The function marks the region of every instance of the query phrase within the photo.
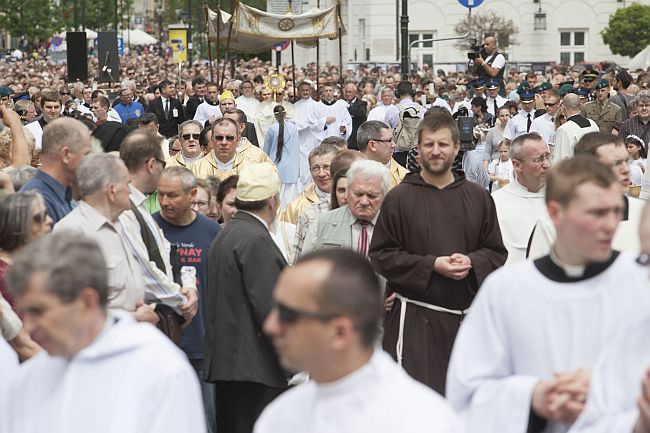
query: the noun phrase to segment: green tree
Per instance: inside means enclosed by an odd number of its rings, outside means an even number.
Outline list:
[[[510,44],[517,44],[516,37],[518,30],[512,20],[504,18],[501,14],[491,10],[472,13],[470,34],[469,38],[476,39],[477,43],[481,44],[485,36],[492,35],[496,37],[498,47],[504,49],[508,48]],[[457,23],[454,30],[459,35],[463,35],[467,33],[468,29],[468,18],[466,17]],[[456,42],[456,46],[462,50],[470,50],[470,44],[468,39],[464,39]]]
[[[61,25],[64,19],[63,14],[65,8],[61,6],[57,6],[50,0],[0,0],[0,27],[8,31],[12,36],[23,37],[29,42],[35,42],[42,41],[50,37],[61,29]]]
[[[601,35],[605,44],[608,45],[612,53],[627,56],[633,57],[650,44],[650,6],[634,3],[627,7],[618,9],[615,14],[610,17],[608,25],[601,31]]]

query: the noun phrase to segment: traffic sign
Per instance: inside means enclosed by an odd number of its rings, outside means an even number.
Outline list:
[[[120,57],[124,55],[124,40],[122,37],[118,37],[118,54]]]
[[[479,6],[485,1],[483,0],[458,0],[458,1],[463,7],[470,8],[474,8]]]

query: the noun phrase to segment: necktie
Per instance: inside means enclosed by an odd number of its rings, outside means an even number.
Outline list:
[[[357,252],[366,258],[367,255],[368,239],[367,226],[369,221],[359,220],[357,221],[361,226],[361,233],[359,238]]]
[[[528,112],[527,119],[528,117],[527,124],[527,133],[530,132],[530,128],[532,123],[531,116],[530,112],[529,114]]]
[[[497,103],[495,98],[493,101],[493,105],[494,111],[493,116],[496,118],[498,114],[498,108]]]
[[[165,114],[165,118],[168,119],[169,117],[169,100],[168,98],[165,102],[165,109],[164,107]]]

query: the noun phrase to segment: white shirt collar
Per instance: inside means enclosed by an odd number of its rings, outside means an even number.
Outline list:
[[[254,213],[247,211],[242,210],[238,210],[238,212],[242,212],[248,214],[252,216],[264,224],[265,228],[271,233],[269,226],[269,224],[263,219]]]

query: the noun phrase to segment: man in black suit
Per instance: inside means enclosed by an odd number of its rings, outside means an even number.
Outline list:
[[[357,97],[358,92],[357,85],[353,83],[347,83],[344,88],[344,96],[349,105],[348,110],[352,119],[352,131],[348,141],[348,148],[358,150],[357,139],[356,135],[359,126],[367,120],[367,103]]]
[[[159,130],[160,134],[168,138],[178,133],[178,126],[185,121],[185,117],[183,108],[181,102],[172,96],[175,94],[175,85],[168,80],[163,80],[159,85],[161,96],[153,100],[150,104],[147,111],[155,114],[159,120]]]
[[[205,380],[216,384],[217,431],[232,433],[251,433],[255,422],[264,407],[288,387],[286,376],[279,363],[270,339],[262,333],[263,324],[272,307],[272,291],[280,273],[287,263],[270,234],[269,226],[275,219],[278,210],[280,182],[276,169],[270,163],[249,165],[241,170],[237,186],[235,204],[238,210],[235,216],[221,231],[210,248],[206,300],[206,349],[204,365]]]
[[[197,109],[200,104],[204,102],[206,93],[207,85],[206,81],[203,78],[200,77],[193,79],[192,84],[194,92],[194,95],[188,98],[186,105],[186,111],[185,109],[187,119],[194,119],[195,114]]]

